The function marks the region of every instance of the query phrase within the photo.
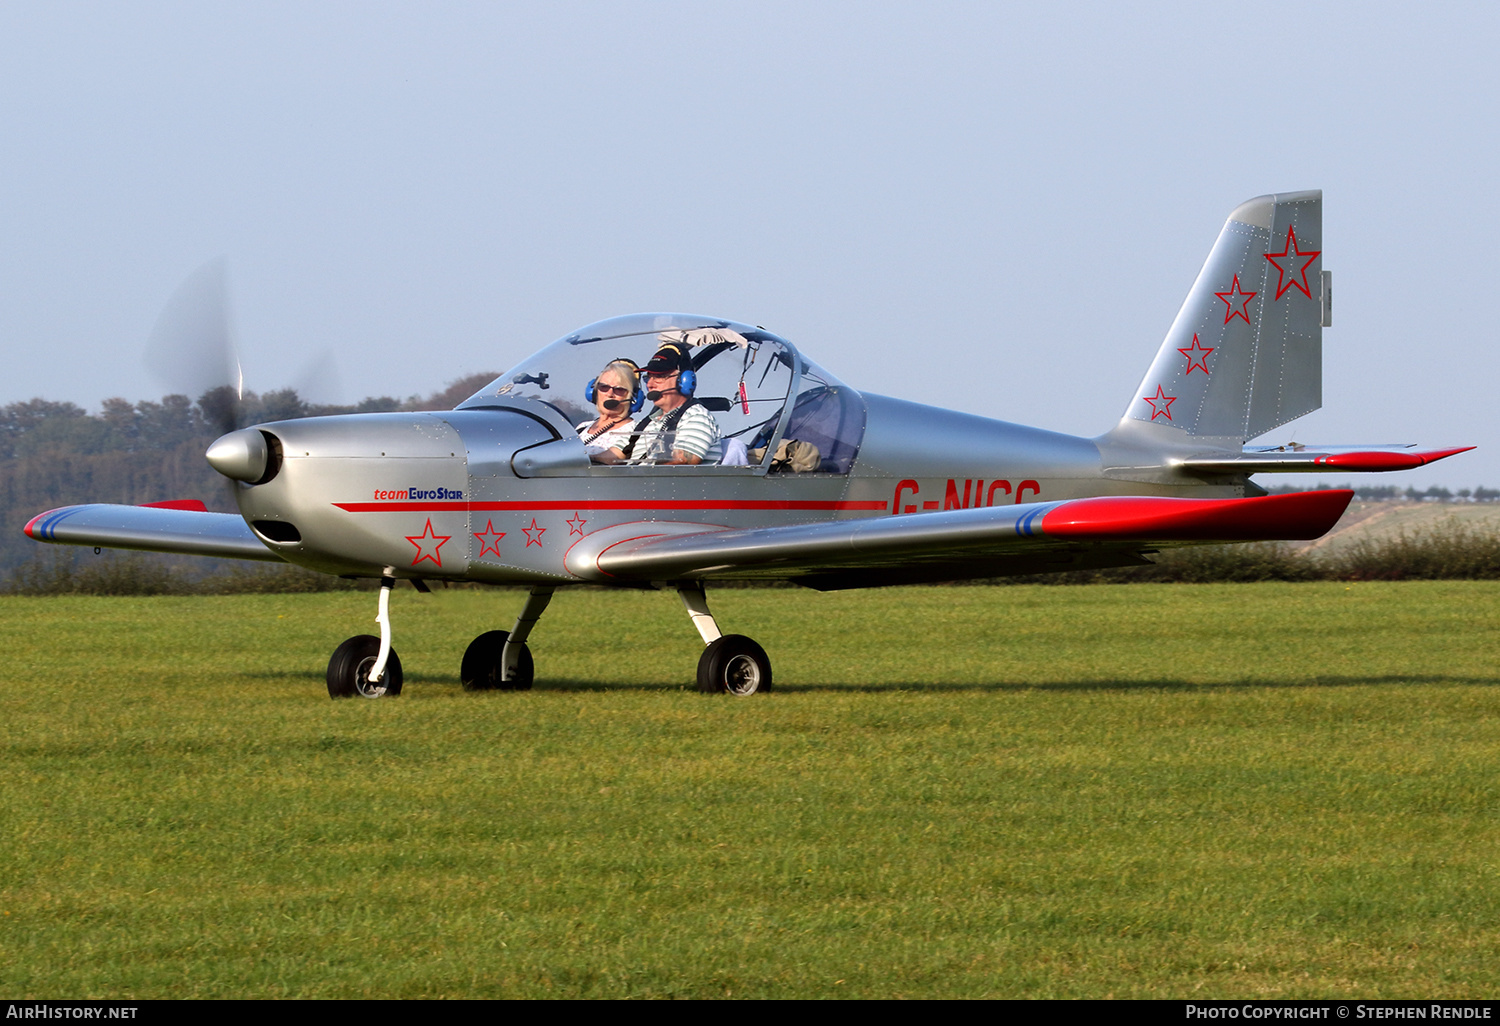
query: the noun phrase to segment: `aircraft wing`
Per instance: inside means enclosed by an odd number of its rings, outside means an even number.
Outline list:
[[[1212,500],[1160,497],[1102,497],[741,530],[715,529],[709,526],[650,522],[616,525],[575,543],[567,558],[568,569],[582,578],[614,583],[683,579],[787,578],[824,590],[1148,563],[1143,554],[1168,546],[1207,542],[1312,539],[1326,533],[1342,515],[1354,493],[1347,490],[1328,490],[1277,496]]]
[[[1188,470],[1210,473],[1270,473],[1321,472],[1329,470],[1343,470],[1349,472],[1375,472],[1413,469],[1470,450],[1473,446],[1457,448],[1412,452],[1367,449],[1367,450],[1340,451],[1330,447],[1319,450],[1309,447],[1295,449],[1277,448],[1247,450],[1238,454],[1220,454],[1192,457],[1180,461],[1176,464]]]
[[[207,512],[202,503],[185,501],[137,506],[113,504],[84,504],[53,509],[31,519],[23,529],[29,538],[44,542],[278,562],[285,562],[255,536],[244,519],[236,514]]]

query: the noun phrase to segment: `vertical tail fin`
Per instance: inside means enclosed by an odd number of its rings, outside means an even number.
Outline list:
[[[1176,429],[1208,444],[1236,446],[1321,407],[1321,327],[1328,322],[1329,298],[1321,258],[1321,190],[1261,196],[1243,203],[1231,213],[1139,389],[1127,407],[1121,427],[1134,420]]]

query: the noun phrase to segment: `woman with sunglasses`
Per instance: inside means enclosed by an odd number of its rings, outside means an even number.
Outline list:
[[[578,433],[591,457],[625,445],[629,442],[633,428],[632,415],[639,407],[636,401],[639,387],[639,368],[629,359],[617,359],[610,362],[586,390],[586,397],[595,403],[598,413],[597,419],[578,425]]]

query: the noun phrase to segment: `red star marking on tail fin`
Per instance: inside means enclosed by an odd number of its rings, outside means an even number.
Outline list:
[[[440,550],[443,544],[450,540],[451,536],[438,536],[434,533],[430,518],[427,518],[423,533],[417,536],[405,536],[407,540],[417,548],[417,554],[412,563],[413,567],[424,560],[430,560],[440,567],[442,566],[440,554]]]
[[[499,540],[505,536],[505,532],[495,532],[491,520],[487,518],[486,529],[484,533],[474,533],[474,537],[481,542],[481,547],[476,558],[482,559],[487,551],[493,551],[495,558],[500,560]]]
[[[1144,401],[1151,405],[1152,411],[1151,422],[1159,416],[1165,416],[1169,421],[1173,420],[1169,411],[1171,403],[1178,397],[1165,396],[1163,387],[1159,384],[1155,395],[1150,397],[1142,397]],[[1158,403],[1162,404],[1159,408]]]
[[[1223,292],[1215,292],[1216,296],[1226,303],[1227,308],[1224,323],[1228,324],[1233,317],[1241,317],[1248,326],[1250,322],[1248,315],[1248,303],[1258,292],[1242,292],[1237,273],[1233,277],[1231,289]]]
[[[1279,300],[1286,291],[1294,287],[1298,289],[1308,298],[1312,298],[1307,280],[1307,270],[1315,259],[1320,255],[1321,251],[1301,251],[1297,243],[1294,226],[1289,226],[1285,245],[1280,253],[1266,253],[1265,257],[1279,272],[1278,282],[1274,300]]]
[[[1188,363],[1185,375],[1190,375],[1194,369],[1201,369],[1206,375],[1210,374],[1206,364],[1207,356],[1218,347],[1202,347],[1197,333],[1195,333],[1192,340],[1192,346],[1187,348],[1178,348],[1177,351],[1187,357]]]
[[[575,511],[573,518],[566,521],[570,528],[570,536],[576,534],[583,537],[583,526],[587,521],[579,516],[579,514]]]

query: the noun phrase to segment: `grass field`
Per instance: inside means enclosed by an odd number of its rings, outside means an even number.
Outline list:
[[[321,675],[330,650],[347,635],[373,630],[371,594],[195,598],[0,598],[0,634],[11,662],[0,689],[0,995],[7,997],[879,997],[902,996],[1494,997],[1500,961],[1500,582],[902,589],[854,595],[752,590],[715,593],[721,624],[762,641],[775,663],[776,692],[740,701],[691,691],[697,639],[673,594],[560,593],[533,638],[539,684],[531,693],[463,693],[456,668],[467,639],[514,617],[519,592],[396,593],[393,610],[408,692],[393,701],[328,701]]]

